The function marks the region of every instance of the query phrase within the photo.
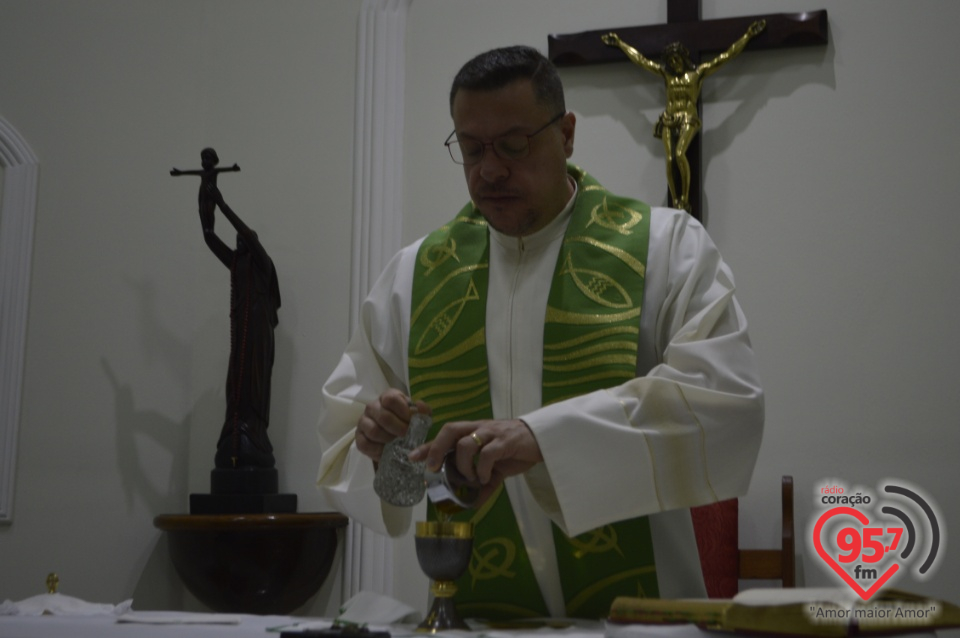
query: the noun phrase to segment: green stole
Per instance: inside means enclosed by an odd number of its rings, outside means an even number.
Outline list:
[[[577,200],[560,251],[549,294],[545,320],[542,395],[544,405],[627,382],[636,376],[638,337],[649,234],[649,206],[611,194],[585,172],[571,165],[567,168],[578,184]],[[427,237],[419,248],[412,292],[409,367],[411,396],[432,406],[434,425],[429,438],[447,421],[492,419],[484,332],[489,260],[487,223],[470,203],[449,223]],[[618,595],[658,597],[658,588],[648,519],[644,517],[619,522],[570,538],[552,525],[567,616],[596,619],[606,617],[613,599]],[[464,511],[453,518],[475,522],[474,549],[469,572],[458,581],[455,600],[462,616],[498,620],[549,616],[505,489],[501,489],[477,511]],[[431,504],[428,516],[437,519]],[[618,487],[611,485],[611,499]]]

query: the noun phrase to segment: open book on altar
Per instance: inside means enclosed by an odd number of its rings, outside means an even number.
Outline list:
[[[960,627],[960,607],[947,602],[892,589],[882,591],[866,602],[850,589],[830,588],[798,588],[794,589],[753,589],[742,592],[732,599],[651,599],[619,597],[612,604],[608,620],[612,623],[635,623],[658,624],[693,623],[704,629],[744,633],[791,636],[819,636],[886,635]]]

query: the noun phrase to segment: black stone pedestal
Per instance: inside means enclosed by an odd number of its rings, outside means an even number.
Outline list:
[[[249,468],[224,469],[218,468],[211,471],[211,494],[190,494],[190,514],[242,514],[293,513],[297,511],[297,495],[289,493],[282,494],[278,493],[278,471],[274,468]]]

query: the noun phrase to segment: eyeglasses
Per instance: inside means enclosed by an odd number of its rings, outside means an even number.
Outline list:
[[[481,161],[486,147],[491,146],[494,152],[500,159],[509,160],[518,160],[528,155],[530,147],[530,140],[563,117],[565,113],[561,112],[540,128],[528,135],[524,134],[510,134],[499,137],[490,142],[483,142],[467,138],[461,139],[456,136],[456,131],[452,132],[444,143],[453,161],[458,164],[467,165],[472,165]]]

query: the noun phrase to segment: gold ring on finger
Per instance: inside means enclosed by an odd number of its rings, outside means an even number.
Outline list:
[[[470,435],[471,439],[477,444],[478,450],[482,448],[485,444],[483,440],[478,436],[476,432],[472,432]]]

